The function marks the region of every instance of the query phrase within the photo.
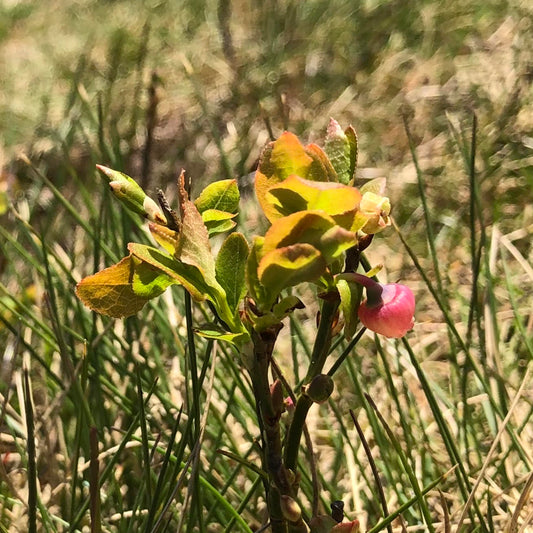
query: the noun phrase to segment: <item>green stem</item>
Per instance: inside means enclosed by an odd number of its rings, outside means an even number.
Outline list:
[[[306,376],[304,380],[304,384],[310,383],[312,379],[321,373],[329,353],[332,339],[332,328],[339,304],[339,299],[335,298],[330,300],[324,300],[321,312],[319,325],[311,357],[309,368]],[[285,450],[285,455],[284,459],[285,467],[295,473],[302,434],[307,414],[313,402],[305,393],[301,393],[297,401],[294,414],[293,419],[289,428]]]
[[[337,297],[331,300],[325,300],[321,310],[320,321],[315,341],[307,374],[304,380],[304,384],[310,383],[312,379],[321,373],[329,353],[332,337],[332,328],[334,320],[336,316],[340,301]]]
[[[308,396],[302,394],[298,399],[295,409],[292,422],[289,429],[286,447],[285,450],[285,467],[293,471],[296,471],[296,466],[302,433],[306,418],[308,412],[313,403]]]
[[[192,300],[190,294],[186,291],[184,291],[185,308],[187,332],[187,341],[190,375],[191,373],[192,393],[190,398],[191,402],[191,415],[195,421],[193,433],[191,437],[191,450],[193,449],[200,438],[201,428],[201,415],[200,411],[201,391],[198,375],[197,360],[193,327],[192,304]],[[202,516],[202,509],[203,507],[201,487],[199,480],[200,473],[196,463],[192,473],[194,486],[192,506],[196,507],[196,511],[198,518],[198,527],[200,532],[204,531]],[[188,522],[188,530],[195,523],[193,519]]]

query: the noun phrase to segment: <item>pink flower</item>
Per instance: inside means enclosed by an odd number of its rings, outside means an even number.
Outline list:
[[[330,530],[330,533],[359,533],[359,520],[354,520],[349,522],[343,522],[336,525]]]
[[[415,298],[412,292],[407,286],[395,283],[383,285],[378,284],[381,288],[381,293],[377,299],[372,297],[368,288],[367,291],[368,299],[362,302],[359,308],[358,315],[361,323],[369,329],[375,332],[391,338],[399,338],[404,336],[414,325]]]
[[[390,338],[401,338],[414,326],[415,299],[411,290],[405,285],[393,283],[383,285],[362,274],[352,273],[342,275],[343,279],[359,283],[366,288],[367,298],[359,305],[358,316],[363,325],[372,331]]]

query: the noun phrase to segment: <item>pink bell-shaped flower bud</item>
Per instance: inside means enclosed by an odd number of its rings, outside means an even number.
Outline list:
[[[333,527],[330,531],[330,533],[359,533],[360,529],[359,528],[359,520],[354,520],[349,522],[343,522],[339,523]]]
[[[414,326],[415,299],[411,290],[405,285],[393,283],[383,285],[366,276],[357,273],[349,275],[351,279],[366,287],[367,299],[361,303],[358,312],[358,316],[362,324],[372,331],[390,338],[401,338]]]

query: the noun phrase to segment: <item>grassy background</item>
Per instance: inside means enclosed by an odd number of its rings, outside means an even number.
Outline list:
[[[251,194],[251,173],[264,142],[288,128],[306,140],[320,140],[330,116],[357,129],[360,144],[359,179],[386,175],[398,229],[379,236],[367,254],[372,264],[384,263],[383,279],[402,279],[417,292],[417,324],[405,343],[364,338],[337,376],[333,400],[312,412],[309,424],[320,473],[320,504],[327,511],[332,500],[343,499],[347,516],[360,519],[364,529],[385,530],[382,519],[390,514],[396,531],[454,531],[465,513],[463,531],[530,531],[533,393],[529,367],[533,352],[531,238],[533,227],[533,117],[532,113],[533,9],[526,1],[294,1],[118,1],[38,2],[7,0],[0,5],[0,203],[3,210],[0,232],[0,450],[0,528],[5,531],[224,531],[259,529],[264,509],[255,443],[258,436],[248,379],[231,349],[187,339],[187,305],[179,288],[164,295],[133,319],[114,321],[92,315],[74,298],[74,285],[79,279],[125,255],[127,241],[147,242],[141,223],[114,203],[93,168],[96,162],[129,172],[153,192],[160,185],[173,197],[176,171],[186,167],[196,192],[212,180],[237,176],[244,196],[242,222],[251,234],[264,228]],[[308,306],[287,325],[280,340],[279,363],[291,382],[302,376],[316,321],[311,295],[302,294]],[[349,410],[353,409],[379,471],[383,494],[381,498]],[[309,513],[313,490],[308,463],[302,458],[302,504]],[[193,398],[192,389],[201,384],[202,398]],[[194,310],[195,324],[204,320],[201,310]]]

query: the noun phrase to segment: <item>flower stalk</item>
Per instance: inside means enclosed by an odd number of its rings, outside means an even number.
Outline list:
[[[339,298],[332,298],[330,299],[325,299],[322,306],[319,325],[311,357],[309,368],[306,376],[304,380],[304,385],[309,384],[315,377],[321,373],[330,350],[332,338],[332,330],[339,306]],[[287,469],[296,472],[298,456],[302,434],[308,412],[314,402],[306,393],[304,388],[300,394],[297,401],[292,421],[289,428],[285,450],[284,464]]]

